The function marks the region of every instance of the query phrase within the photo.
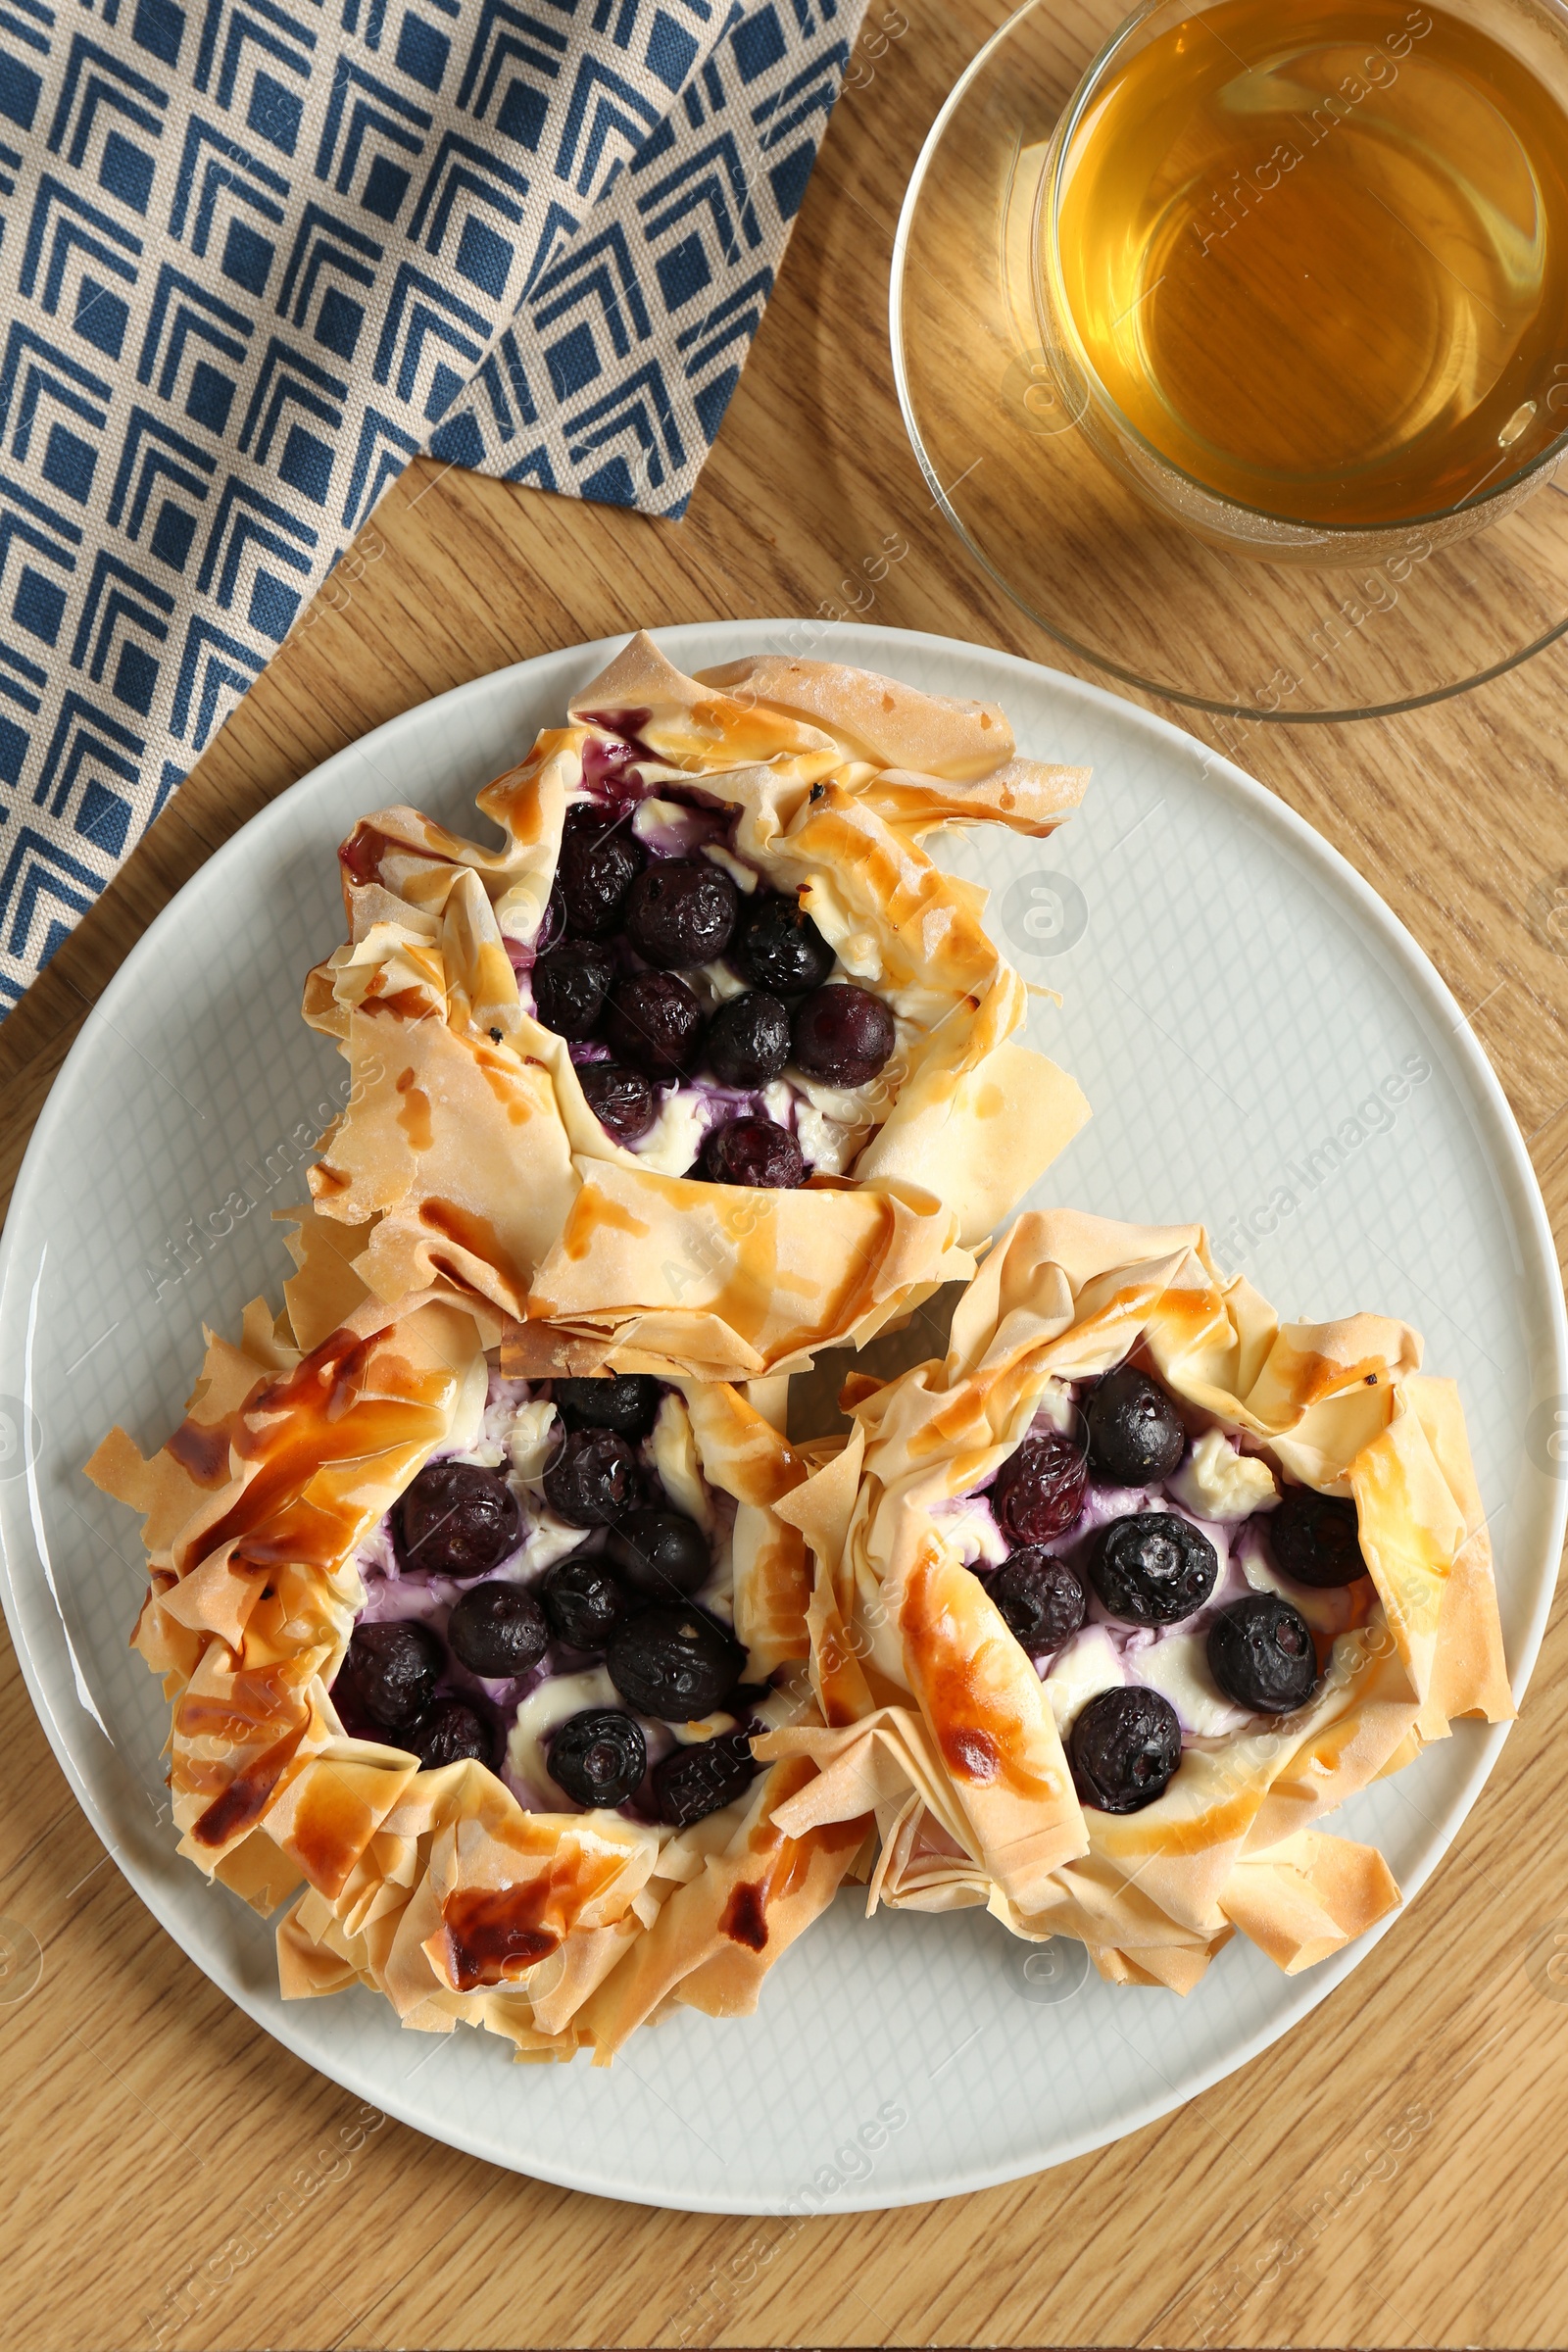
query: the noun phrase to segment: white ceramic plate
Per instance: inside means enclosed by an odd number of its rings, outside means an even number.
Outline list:
[[[242,1302],[288,1270],[269,1210],[301,1197],[309,1142],[337,1104],[341,1064],[297,1018],[302,974],[341,937],[334,848],[361,811],[405,799],[463,828],[474,789],[508,764],[614,649],[608,641],[516,665],[405,714],[307,776],[214,856],[141,940],[88,1020],[41,1116],[15,1195],[0,1270],[0,1407],[6,1613],[40,1718],[85,1810],[135,1888],[186,1953],[281,2042],[360,2096],[462,2149],[563,2184],[664,2206],[737,2212],[884,2207],[994,2184],[1095,2147],[1172,2108],[1282,2034],[1346,1976],[1366,1943],[1293,1982],[1238,1938],[1188,2000],[1087,1982],[1081,1946],[1022,1947],[984,1915],[863,1918],[853,1892],[782,1959],[754,2020],[722,2024],[686,2012],[636,2040],[612,2069],[517,2067],[488,2034],[405,2035],[370,1993],[282,2005],[269,1927],[176,1857],[161,1779],[167,1708],[126,1639],[143,1588],[134,1519],[90,1489],[78,1467],[116,1418],[151,1447],[177,1419],[200,1357],[202,1317],[234,1329]],[[811,650],[1007,708],[1024,752],[1094,764],[1087,808],[1046,845],[988,830],[954,856],[996,889],[995,920],[1023,971],[1065,999],[1035,1001],[1033,1038],[1081,1079],[1096,1114],[1037,1195],[1141,1220],[1208,1219],[1221,1251],[1290,1315],[1380,1307],[1426,1331],[1429,1365],[1458,1375],[1498,1552],[1503,1630],[1516,1690],[1533,1662],[1549,1600],[1566,1494],[1545,1441],[1568,1382],[1560,1294],[1544,1212],[1512,1116],[1468,1026],[1424,956],[1349,866],[1270,795],[1173,728],[1105,693],[1004,656],[945,640],[853,624],[817,633]],[[1441,1858],[1499,1748],[1501,1732],[1470,1726],[1345,1809],[1345,1829],[1380,1842],[1408,1897]],[[686,669],[807,640],[787,621],[672,628],[661,642]]]

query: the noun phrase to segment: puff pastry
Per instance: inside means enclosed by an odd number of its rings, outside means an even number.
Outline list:
[[[337,1041],[353,1071],[349,1104],[309,1176],[318,1213],[366,1233],[353,1262],[371,1294],[388,1303],[437,1288],[500,1310],[517,1326],[508,1363],[520,1374],[614,1359],[623,1370],[743,1381],[806,1366],[818,1344],[866,1341],[894,1317],[973,1269],[973,1252],[1088,1115],[1074,1081],[1011,1040],[1027,1009],[1024,985],[985,934],[982,892],[942,872],[920,845],[941,826],[993,821],[1041,837],[1082,797],[1086,772],[1020,760],[1001,710],[947,700],[834,664],[757,658],[689,679],[640,634],[477,802],[504,837],[492,851],[400,806],[365,818],[341,852],[350,939],[306,983],[305,1018]],[[887,1058],[863,1081],[855,1057],[806,1062],[798,1010],[786,1066],[753,1057],[747,1081],[669,1064],[643,1111],[652,1131],[619,1143],[585,1096],[621,1070],[600,1033],[565,1035],[535,1017],[542,960],[560,944],[562,858],[612,819],[631,871],[730,901],[727,920],[747,929],[762,906],[805,916],[831,971],[814,993],[842,1016],[841,988],[870,999]],[[706,1181],[704,1154],[740,1112],[769,1130],[804,1182]],[[699,970],[678,944],[652,977],[680,1018],[725,1012],[746,983],[718,955]],[[617,932],[606,948],[604,1021],[651,1053],[646,1000],[621,996],[648,969]]]
[[[1421,1373],[1421,1341],[1404,1325],[1366,1313],[1325,1324],[1284,1324],[1247,1280],[1217,1271],[1200,1226],[1146,1228],[1058,1211],[1021,1216],[988,1258],[955,1314],[950,1352],[878,1389],[853,1382],[854,1436],[844,1451],[779,1504],[816,1546],[811,1673],[824,1725],[783,1727],[758,1742],[760,1756],[816,1763],[818,1778],[773,1808],[773,1824],[793,1836],[875,1812],[881,1841],[869,1900],[934,1911],[983,1903],[1018,1936],[1080,1938],[1106,1980],[1189,1989],[1237,1929],[1291,1973],[1334,1952],[1398,1903],[1382,1855],[1318,1826],[1346,1797],[1411,1760],[1458,1715],[1512,1716],[1488,1538],[1454,1384]],[[1286,1690],[1232,1679],[1238,1626],[1294,1647]],[[1129,1486],[1117,1445],[1166,1445],[1155,1474]],[[1023,1556],[1031,1509],[1060,1529]],[[1181,1740],[1160,1761],[1141,1740],[1152,1723]]]
[[[836,1821],[797,1838],[774,1827],[770,1813],[815,1773],[799,1758],[751,1774],[745,1727],[811,1718],[804,1610],[811,1576],[804,1538],[773,1506],[816,1465],[780,1438],[752,1397],[722,1383],[663,1386],[634,1472],[690,1544],[702,1514],[707,1583],[675,1592],[670,1618],[699,1618],[700,1642],[744,1653],[749,1693],[707,1722],[644,1722],[629,1734],[640,1757],[667,1750],[684,1775],[672,1821],[640,1802],[577,1803],[549,1778],[555,1733],[598,1678],[622,1733],[633,1716],[589,1654],[552,1640],[519,1678],[485,1679],[457,1660],[454,1601],[474,1592],[535,1617],[541,1566],[593,1553],[606,1530],[557,1518],[546,1494],[558,1408],[498,1369],[499,1311],[431,1292],[392,1309],[347,1267],[343,1237],[304,1212],[282,1316],[253,1300],[237,1345],[211,1333],[202,1376],[181,1425],[151,1459],[117,1429],[87,1466],[96,1484],[142,1513],[151,1584],[133,1639],[172,1704],[170,1782],[182,1854],[267,1914],[289,1902],[276,1936],[280,1985],[288,1998],[372,1984],[411,2028],[442,2034],[474,2023],[510,2038],[522,2058],[568,2058],[584,2046],[605,2064],[636,2026],[680,2002],[722,2016],[753,2010],[764,1971],[827,1903],[867,1838],[869,1821]],[[410,1562],[408,1499],[434,1476],[497,1502],[511,1537],[478,1576],[467,1554],[454,1578]],[[362,1655],[367,1625],[440,1662],[437,1695],[402,1738],[369,1722]],[[717,1792],[692,1794],[691,1758],[718,1770]]]

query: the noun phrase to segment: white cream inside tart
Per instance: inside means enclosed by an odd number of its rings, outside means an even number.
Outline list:
[[[742,820],[740,809],[714,810],[666,780],[644,784],[644,769],[660,764],[629,743],[609,747],[618,756],[603,774],[603,790],[581,792],[566,807],[566,840],[553,897],[541,919],[529,901],[513,910],[527,935],[504,935],[523,1008],[550,1029],[564,1017],[547,985],[534,986],[534,966],[561,951],[569,958],[590,935],[592,881],[567,855],[573,828],[605,820],[636,844],[605,888],[608,905],[623,873],[640,858],[643,871],[621,890],[607,927],[592,929],[592,942],[615,968],[605,1011],[586,1034],[576,1005],[565,1016],[570,1058],[579,1071],[626,1053],[626,1031],[614,1029],[612,1005],[618,988],[655,968],[673,974],[710,1023],[715,1012],[758,990],[793,1016],[820,987],[850,984],[875,994],[883,977],[876,941],[857,933],[834,950],[802,907],[807,953],[817,959],[808,987],[783,991],[765,954],[754,959],[747,945],[756,916],[786,903],[733,842]],[[797,1142],[805,1172],[843,1177],[887,1116],[922,1026],[890,1004],[891,1022],[880,1068],[857,1083],[837,1083],[786,1059],[763,1067],[751,1087],[719,1074],[699,1046],[680,1071],[661,1074],[645,1060],[636,1064],[656,1085],[651,1122],[641,1134],[632,1132],[616,1109],[599,1106],[608,1133],[654,1172],[674,1177],[699,1173],[709,1134],[739,1119],[765,1119]],[[638,885],[662,864],[682,868],[706,863],[730,886],[730,906],[717,954],[709,953],[713,937],[693,917],[689,948],[679,948],[679,919],[650,964]]]
[[[1061,1441],[1088,1474],[1069,1525],[1031,1546],[1003,1525],[993,1504],[1008,1479],[1007,1463],[985,1486],[934,1506],[931,1515],[948,1544],[988,1586],[1019,1552],[1064,1563],[1084,1594],[1082,1623],[1062,1639],[1028,1625],[1029,1614],[999,1581],[993,1596],[1036,1666],[1063,1742],[1088,1703],[1109,1690],[1139,1688],[1158,1692],[1174,1708],[1184,1742],[1213,1740],[1256,1727],[1266,1715],[1220,1690],[1209,1662],[1207,1636],[1216,1618],[1252,1593],[1269,1593],[1290,1604],[1308,1624],[1324,1658],[1338,1636],[1366,1620],[1370,1583],[1320,1590],[1282,1573],[1269,1550],[1268,1524],[1282,1502],[1280,1485],[1268,1460],[1217,1425],[1187,1436],[1176,1467],[1140,1485],[1120,1485],[1097,1468],[1084,1411],[1096,1385],[1053,1381],[1018,1450],[1044,1438]],[[1103,1530],[1117,1522],[1163,1513],[1194,1531],[1213,1557],[1213,1579],[1196,1605],[1165,1623],[1138,1623],[1102,1599],[1092,1565]]]
[[[735,1498],[706,1479],[690,1415],[679,1390],[649,1380],[531,1384],[503,1376],[493,1358],[472,1409],[353,1554],[364,1596],[333,1696],[346,1723],[361,1735],[412,1747],[428,1766],[471,1755],[493,1767],[525,1809],[543,1812],[618,1809],[631,1819],[681,1828],[740,1798],[752,1775],[746,1738],[763,1688],[745,1686],[746,1652],[733,1639]],[[563,1728],[592,1716],[624,1753],[606,1784],[603,1753],[589,1769],[552,1769]],[[658,1768],[677,1751],[715,1744],[710,1788],[675,1782],[673,1795]],[[596,1426],[590,1416],[612,1391],[635,1402],[619,1431]],[[586,1462],[566,1497],[561,1482],[575,1448]],[[681,1707],[682,1676],[695,1676],[690,1709]]]

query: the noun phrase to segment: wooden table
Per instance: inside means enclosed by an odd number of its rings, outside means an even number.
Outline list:
[[[1181,2112],[1107,2150],[1016,2185],[928,2208],[808,2223],[700,2218],[604,2203],[497,2172],[373,2116],[278,2048],[212,1987],[140,1907],[75,1806],[6,1654],[2,1752],[12,1795],[0,1823],[0,1910],[43,1946],[37,1988],[0,2007],[1,2177],[12,2217],[0,2278],[0,2338],[16,2347],[932,2343],[1552,2344],[1568,2338],[1568,2008],[1526,1977],[1531,1942],[1568,1910],[1567,1773],[1551,1763],[1568,1644],[1558,1612],[1521,1724],[1435,1882],[1302,2030]],[[418,463],[379,507],[334,605],[311,611],[112,888],[0,1032],[7,1189],[43,1098],[90,1006],[142,928],[217,846],[297,775],[396,711],[515,659],[642,623],[814,612],[869,591],[861,561],[897,532],[911,550],[871,591],[875,619],[996,644],[1062,667],[1062,656],[974,570],[932,509],[898,419],[882,327],[892,231],[908,169],[945,90],[1005,10],[1003,0],[873,0],[857,79],[836,114],[776,297],[687,518],[677,527]],[[1385,724],[1252,732],[1246,755],[1258,775],[1348,856],[1420,939],[1477,1027],[1527,1137],[1560,1235],[1568,1226],[1568,826],[1562,771],[1566,652],[1461,700]]]

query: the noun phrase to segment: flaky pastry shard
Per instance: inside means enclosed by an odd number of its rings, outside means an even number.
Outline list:
[[[181,1853],[266,1914],[289,1903],[276,1935],[284,1997],[323,1994],[362,1982],[385,1993],[405,2026],[440,2034],[472,2023],[508,2037],[521,2058],[569,2058],[581,2047],[606,2064],[636,2026],[681,2003],[723,2017],[755,2010],[762,1975],[831,1899],[871,1826],[843,1819],[797,1837],[772,1824],[771,1807],[815,1777],[808,1760],[769,1766],[741,1800],[680,1832],[612,1811],[530,1811],[487,1765],[470,1760],[425,1769],[394,1743],[348,1736],[329,1693],[366,1596],[355,1551],[432,1455],[474,1419],[503,1319],[491,1306],[429,1293],[395,1309],[366,1291],[344,1254],[345,1237],[304,1213],[282,1315],[252,1301],[237,1345],[210,1331],[204,1367],[183,1422],[150,1459],[117,1428],[86,1466],[99,1488],[142,1513],[150,1582],[132,1642],[162,1678],[172,1708],[169,1781]],[[734,1625],[759,1677],[805,1656],[811,1569],[804,1537],[772,1507],[813,1469],[733,1386],[692,1383],[684,1393],[696,1461],[708,1486],[733,1498]],[[815,1715],[798,1668],[794,1713]]]
[[[818,1777],[774,1808],[774,1825],[792,1835],[874,1811],[881,1842],[869,1899],[935,1911],[983,1903],[1018,1936],[1080,1938],[1105,1979],[1188,1990],[1236,1929],[1292,1974],[1340,1948],[1399,1902],[1382,1855],[1316,1826],[1341,1801],[1447,1735],[1454,1716],[1512,1716],[1487,1530],[1454,1384],[1420,1373],[1420,1340],[1403,1325],[1367,1313],[1325,1324],[1283,1324],[1246,1278],[1218,1273],[1200,1227],[1139,1227],[1062,1210],[1021,1216],[989,1256],[955,1313],[950,1352],[853,1401],[854,1435],[842,1455],[786,1497],[781,1508],[812,1535],[819,1565],[810,1610],[813,1682],[825,1727],[785,1727],[758,1744],[760,1755],[814,1761]],[[1294,1715],[1236,1715],[1228,1730],[1186,1739],[1175,1775],[1155,1800],[1121,1814],[1080,1802],[1047,1685],[964,1557],[965,1510],[1045,1413],[1060,1426],[1069,1388],[1131,1360],[1165,1386],[1194,1443],[1205,1437],[1233,1468],[1249,1454],[1294,1483],[1353,1501],[1367,1575],[1338,1592],[1291,1594],[1316,1608],[1327,1655],[1313,1697]]]
[[[368,1290],[388,1303],[440,1286],[542,1329],[518,1342],[518,1367],[554,1347],[572,1361],[742,1381],[804,1367],[819,1344],[865,1341],[975,1263],[971,1253],[1076,1132],[1088,1109],[1072,1079],[1011,1039],[1026,1015],[1026,988],[984,931],[984,894],[940,870],[920,845],[935,828],[984,820],[1041,838],[1072,810],[1087,775],[1019,759],[1001,710],[933,696],[838,664],[760,658],[686,678],[640,633],[515,767],[477,796],[504,840],[487,850],[400,806],[365,818],[340,853],[351,938],[306,983],[305,1018],[337,1041],[352,1070],[349,1102],[309,1177],[319,1214],[367,1232],[354,1261]],[[837,956],[837,975],[877,991],[896,1017],[899,1045],[882,1077],[843,1098],[819,1086],[806,1106],[826,1156],[800,1191],[710,1184],[688,1173],[704,1129],[701,1083],[665,1095],[655,1160],[614,1141],[588,1106],[568,1043],[533,1016],[529,975],[547,915],[567,808],[612,792],[647,837],[800,901]],[[703,981],[719,995],[741,985],[714,966]]]

